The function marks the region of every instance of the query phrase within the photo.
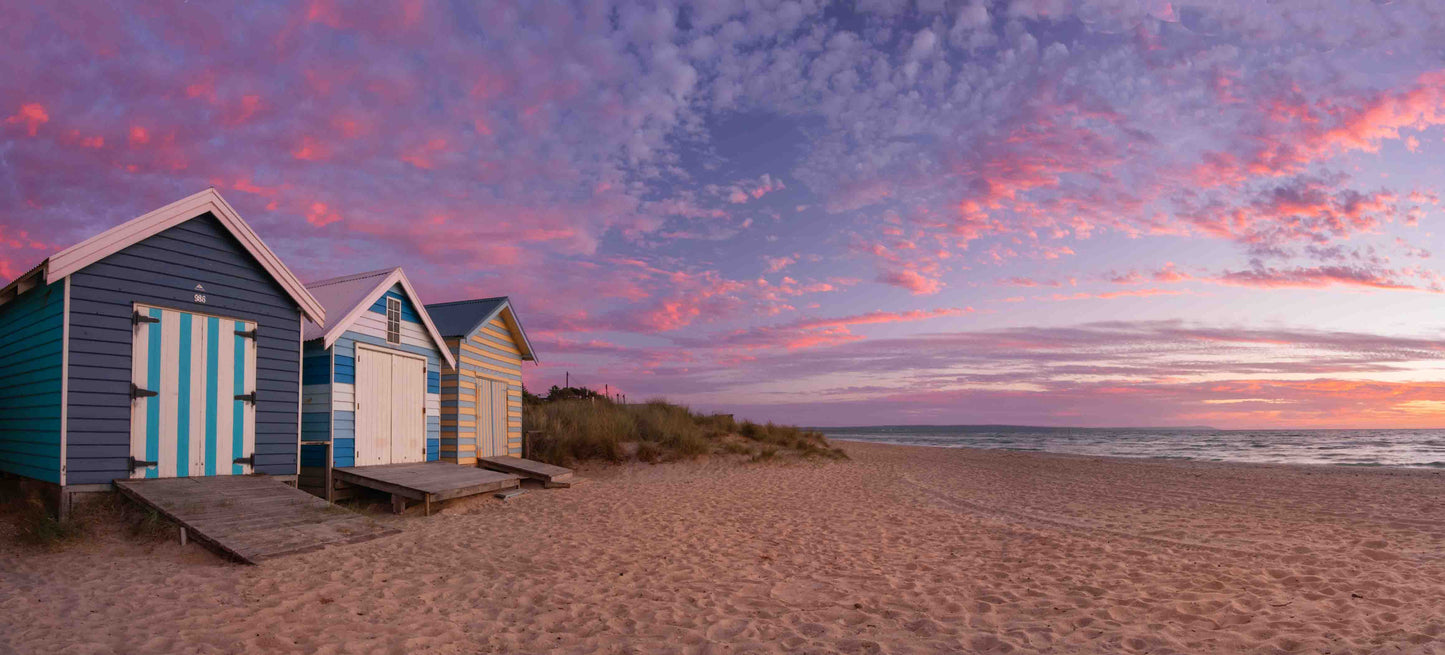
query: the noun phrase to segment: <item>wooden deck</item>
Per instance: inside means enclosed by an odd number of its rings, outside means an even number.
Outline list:
[[[359,467],[336,468],[332,470],[333,478],[342,483],[379,490],[392,495],[394,511],[401,512],[407,499],[425,503],[425,514],[430,515],[433,503],[451,499],[517,487],[520,482],[518,476],[444,462],[427,462]]]
[[[125,496],[160,513],[183,527],[189,536],[226,556],[247,564],[256,564],[276,557],[319,549],[329,545],[359,542],[399,532],[377,522],[287,485],[269,476],[249,475],[114,481],[114,485]]]
[[[571,487],[573,470],[532,460],[506,456],[478,457],[478,466],[523,477],[540,481],[548,488],[565,487]]]

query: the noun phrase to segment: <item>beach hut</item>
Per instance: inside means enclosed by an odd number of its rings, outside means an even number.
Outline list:
[[[440,391],[442,370],[456,363],[401,268],[390,268],[310,283],[307,288],[333,318],[326,326],[308,325],[304,335],[303,440],[303,487],[328,489],[328,469],[435,461],[440,455]]]
[[[324,322],[326,314],[318,302],[218,192],[208,189],[139,217],[53,255],[0,290],[0,472],[44,482],[60,494],[62,512],[72,492],[108,490],[115,479],[269,474],[293,479],[297,474],[301,388],[301,332],[306,321]]]
[[[523,361],[538,361],[507,296],[428,305],[426,309],[436,324],[457,364],[442,377],[441,459],[462,464],[474,464],[477,457],[522,456],[522,414],[521,367]]]

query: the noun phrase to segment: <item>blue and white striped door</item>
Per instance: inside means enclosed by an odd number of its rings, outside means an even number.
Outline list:
[[[235,396],[255,393],[256,351],[252,335],[256,323],[136,304],[133,334],[133,396],[131,414],[131,457],[137,462],[131,477],[149,478],[247,474],[252,467],[235,461],[254,455],[255,403]]]

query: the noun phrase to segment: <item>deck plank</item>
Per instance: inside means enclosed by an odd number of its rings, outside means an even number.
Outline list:
[[[364,541],[400,532],[368,518],[291,487],[271,477],[254,475],[135,480],[118,480],[114,483],[123,495],[158,512],[186,528],[194,539],[227,556],[247,564],[255,564],[277,557],[320,549],[326,546]]]
[[[334,478],[347,484],[369,488],[420,501],[441,501],[517,487],[521,479],[515,475],[443,462],[426,462],[358,467],[333,468]]]
[[[561,487],[570,486],[572,482],[573,470],[528,459],[506,456],[477,457],[478,466],[489,469],[512,474],[540,481],[550,487]]]

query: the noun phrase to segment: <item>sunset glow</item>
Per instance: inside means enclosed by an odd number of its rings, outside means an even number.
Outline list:
[[[58,249],[201,189],[215,185],[299,277],[308,280],[401,265],[426,302],[509,295],[543,363],[524,372],[529,390],[572,382],[790,424],[1212,425],[1218,427],[1445,427],[1445,282],[1433,254],[1445,253],[1440,196],[1445,167],[1445,3],[1306,3],[1029,0],[906,3],[716,2],[632,6],[409,2],[343,3],[166,3],[138,11],[96,2],[61,8],[7,2],[0,67],[0,276],[9,282]]]

